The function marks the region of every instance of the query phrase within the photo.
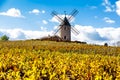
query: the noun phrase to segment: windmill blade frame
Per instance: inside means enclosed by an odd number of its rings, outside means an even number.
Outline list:
[[[58,25],[60,26],[59,27],[54,33],[55,36],[63,26]]]
[[[71,31],[77,35],[80,33],[75,27],[71,26]]]
[[[58,21],[63,22],[63,17],[62,19],[59,15],[58,17],[58,13],[55,11],[54,11],[50,14],[58,20]]]
[[[73,18],[74,17],[78,14],[79,11],[75,9],[70,13],[70,17],[68,17],[68,19],[70,22]]]

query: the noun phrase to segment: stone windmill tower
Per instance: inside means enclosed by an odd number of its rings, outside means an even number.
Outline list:
[[[53,11],[52,14],[57,20],[61,23],[58,28],[55,32],[54,35],[56,35],[56,33],[60,32],[60,38],[64,41],[71,41],[71,31],[76,34],[79,34],[79,31],[75,28],[71,26],[70,22],[73,18],[78,12],[77,10],[73,10],[69,16],[66,15],[66,11],[65,14],[64,18],[58,15],[56,11]]]

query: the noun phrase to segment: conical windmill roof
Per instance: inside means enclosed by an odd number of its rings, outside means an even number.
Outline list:
[[[65,17],[62,23],[60,24],[63,25],[70,26],[70,24],[66,16]]]

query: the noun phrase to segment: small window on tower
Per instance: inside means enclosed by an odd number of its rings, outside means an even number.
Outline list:
[[[64,39],[66,39],[66,36],[64,36]]]

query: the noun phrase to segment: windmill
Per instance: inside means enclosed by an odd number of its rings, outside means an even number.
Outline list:
[[[78,10],[74,9],[70,14],[69,16],[66,15],[66,11],[65,14],[64,18],[58,15],[59,14],[55,11],[54,11],[50,14],[55,17],[60,23],[60,24],[57,30],[55,31],[54,35],[56,35],[59,31],[60,33],[60,38],[64,41],[71,41],[71,31],[75,34],[79,34],[79,31],[74,27],[70,24],[70,22],[73,18],[74,17],[78,14]]]

